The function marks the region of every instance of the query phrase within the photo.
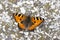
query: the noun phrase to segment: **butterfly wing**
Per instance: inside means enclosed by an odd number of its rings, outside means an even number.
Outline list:
[[[21,14],[16,13],[13,15],[16,22],[18,23],[26,19],[26,16],[25,16]]]
[[[22,29],[25,29],[25,25],[21,22],[24,21],[26,18],[27,17],[21,14],[16,13],[13,15],[15,20],[18,24],[18,27]]]
[[[28,26],[28,30],[33,30],[38,26],[45,20],[39,17],[32,17],[31,20],[33,23],[34,24],[29,27]]]

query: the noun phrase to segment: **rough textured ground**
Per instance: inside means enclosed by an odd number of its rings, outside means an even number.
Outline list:
[[[0,0],[0,40],[60,40],[60,0]],[[39,16],[45,19],[45,21],[42,27],[43,28],[35,28],[37,29],[33,31],[35,32],[30,32],[20,31],[17,26],[18,26],[13,17],[13,13],[16,13],[14,12],[22,13],[26,15],[26,14],[30,14],[30,12],[32,16]]]

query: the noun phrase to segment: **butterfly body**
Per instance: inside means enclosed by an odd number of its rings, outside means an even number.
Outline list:
[[[34,17],[26,16],[22,14],[15,13],[14,15],[13,15],[15,20],[18,24],[18,27],[22,29],[23,30],[31,30],[29,31],[33,30],[38,26],[45,20],[40,17]]]

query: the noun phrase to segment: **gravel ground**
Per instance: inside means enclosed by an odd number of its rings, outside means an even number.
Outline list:
[[[0,0],[0,40],[60,40],[60,0]],[[21,13],[26,15],[31,13],[31,16],[39,16],[45,19],[45,20],[41,28],[37,27],[36,30],[29,32],[31,31],[25,32],[27,31],[20,31],[18,28],[18,26],[13,17],[13,13],[15,13],[16,12]]]

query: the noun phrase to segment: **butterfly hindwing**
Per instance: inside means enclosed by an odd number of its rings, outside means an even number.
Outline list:
[[[21,23],[18,23],[18,27],[23,30],[25,29],[25,25]]]

